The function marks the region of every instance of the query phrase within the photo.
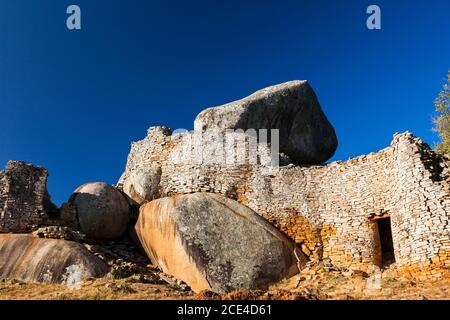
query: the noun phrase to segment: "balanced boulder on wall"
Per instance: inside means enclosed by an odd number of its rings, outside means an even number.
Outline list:
[[[209,290],[221,293],[242,289],[265,289],[271,284],[296,274],[307,260],[295,245],[273,226],[250,209],[233,200],[220,195],[207,193],[197,193],[158,199],[143,205],[135,228],[142,245],[152,261],[160,266],[164,272],[184,281],[195,291]]]
[[[246,98],[220,106],[206,109],[199,114],[195,120],[194,129],[204,131],[212,129],[216,130],[237,129],[279,129],[280,145],[280,151],[288,156],[295,162],[309,164],[321,164],[333,156],[337,147],[337,138],[334,129],[326,117],[322,110],[315,93],[307,81],[292,81],[269,87],[258,91]]]
[[[80,230],[91,239],[116,239],[122,236],[127,229],[130,216],[130,208],[128,202],[121,192],[108,184],[107,183],[88,183],[78,188],[70,198],[69,203],[76,211],[80,226]]]
[[[64,240],[47,239],[43,239],[24,234],[0,234],[0,279],[17,279],[22,281],[31,282],[61,283],[68,280],[73,276],[78,282],[91,277],[103,277],[108,271],[108,267],[104,262],[89,252],[85,247],[78,243]]]

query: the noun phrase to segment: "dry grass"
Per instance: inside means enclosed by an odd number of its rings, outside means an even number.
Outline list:
[[[161,285],[141,283],[132,278],[116,280],[99,279],[86,281],[78,288],[69,288],[65,285],[45,284],[28,284],[13,280],[4,281],[0,283],[0,300],[140,300],[183,299],[188,297],[189,293],[184,292],[174,289],[167,285]]]
[[[151,300],[196,299],[280,299],[284,300],[307,299],[331,299],[335,300],[350,299],[373,299],[390,300],[397,299],[422,300],[426,299],[433,300],[450,299],[450,276],[438,281],[431,281],[419,282],[406,278],[384,275],[381,281],[381,289],[370,289],[367,285],[367,275],[359,274],[345,275],[337,271],[326,271],[307,274],[300,274],[275,286],[266,292],[258,291],[241,291],[222,296],[203,293],[195,296],[192,292],[184,292],[179,289],[163,284],[150,284],[142,283],[135,277],[119,280],[99,279],[86,281],[77,289],[71,289],[64,285],[38,284],[26,284],[22,282],[13,280],[5,280],[0,283],[0,300],[121,300]]]

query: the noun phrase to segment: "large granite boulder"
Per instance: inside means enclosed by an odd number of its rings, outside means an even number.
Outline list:
[[[123,184],[123,192],[138,206],[142,205],[145,202],[150,201],[154,199],[158,196],[158,186],[160,181],[161,175],[161,168],[149,168],[143,167],[135,170],[130,173],[126,179]]]
[[[307,81],[292,81],[263,89],[241,100],[229,103],[225,105],[206,109],[195,118],[194,128],[199,131],[234,129],[279,129],[280,152],[285,154],[295,162],[307,164],[321,164],[333,156],[337,147],[337,138],[334,129],[323,112],[315,93]]]
[[[130,207],[125,197],[122,193],[113,187],[105,183],[98,182],[96,183],[87,183],[78,188],[72,195],[69,201],[70,205],[75,208],[78,218],[81,231],[86,234],[89,238],[102,240],[111,239],[116,239],[121,237],[127,229],[130,216]]]
[[[81,281],[87,278],[104,276],[108,271],[107,265],[101,260],[92,254],[82,245],[78,243],[64,240],[48,239],[44,239],[32,236],[28,234],[0,234],[0,279],[16,279],[27,282],[66,283],[77,281]]]
[[[9,161],[6,166],[5,170],[0,171],[0,232],[13,232],[17,233],[30,231],[33,225],[45,223],[50,216],[57,214],[58,210],[56,206],[50,201],[50,197],[47,191],[47,183],[48,173],[46,169],[39,167],[20,161]]]
[[[142,205],[135,229],[144,248],[153,263],[159,265],[164,272],[184,281],[195,291],[210,290],[220,293],[241,289],[265,289],[271,284],[296,274],[306,261],[304,256],[289,239],[255,212],[241,204],[218,194],[204,193],[197,193],[163,198]]]

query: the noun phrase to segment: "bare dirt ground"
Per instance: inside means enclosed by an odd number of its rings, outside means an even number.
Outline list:
[[[81,283],[79,287],[70,288],[65,285],[45,284],[28,284],[15,280],[3,280],[0,284],[0,300],[141,300],[182,299],[187,297],[192,293],[183,291],[165,284],[148,284],[140,282],[134,277],[118,280],[102,279],[89,280]]]
[[[69,288],[64,285],[40,284],[28,284],[15,280],[3,280],[0,284],[0,299],[7,300],[129,300],[193,299],[206,300],[214,299],[233,300],[338,300],[400,300],[422,300],[426,299],[433,300],[450,299],[450,275],[440,280],[419,282],[411,279],[399,277],[388,272],[384,272],[381,277],[371,276],[362,272],[343,272],[339,270],[332,270],[317,266],[303,270],[300,274],[277,285],[267,291],[239,291],[224,295],[219,295],[209,292],[195,294],[189,290],[167,284],[143,283],[138,276],[133,276],[123,279],[98,279],[85,281],[77,288]]]

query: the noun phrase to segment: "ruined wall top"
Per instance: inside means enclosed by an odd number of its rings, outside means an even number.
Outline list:
[[[9,161],[6,166],[5,170],[0,172],[0,232],[28,232],[31,228],[34,225],[43,223],[47,217],[47,214],[51,214],[57,212],[57,208],[51,202],[46,186],[48,175],[47,170],[41,167],[34,166],[21,161]]]

